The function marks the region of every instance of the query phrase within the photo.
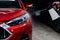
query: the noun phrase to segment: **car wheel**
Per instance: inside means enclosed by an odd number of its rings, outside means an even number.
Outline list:
[[[29,38],[27,34],[24,34],[22,35],[20,40],[29,40]]]

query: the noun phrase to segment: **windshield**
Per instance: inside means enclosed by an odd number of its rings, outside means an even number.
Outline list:
[[[21,8],[22,7],[20,1],[21,0],[0,0],[0,8]]]

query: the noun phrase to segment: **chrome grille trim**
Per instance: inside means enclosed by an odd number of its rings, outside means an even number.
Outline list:
[[[11,26],[9,26],[4,23],[2,24],[0,24],[1,29],[2,28],[10,34],[7,38],[3,39],[0,39],[1,40],[6,40],[12,36],[12,32],[10,32],[7,28]],[[5,25],[5,26],[4,27],[4,25]]]

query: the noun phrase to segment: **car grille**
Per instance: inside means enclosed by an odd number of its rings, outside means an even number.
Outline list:
[[[0,39],[4,39],[8,38],[11,34],[6,30],[4,28],[0,27]]]

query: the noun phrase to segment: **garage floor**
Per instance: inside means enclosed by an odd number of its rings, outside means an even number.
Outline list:
[[[60,40],[60,34],[59,34],[54,31],[49,27],[43,24],[38,21],[39,22],[33,21],[33,40]]]

